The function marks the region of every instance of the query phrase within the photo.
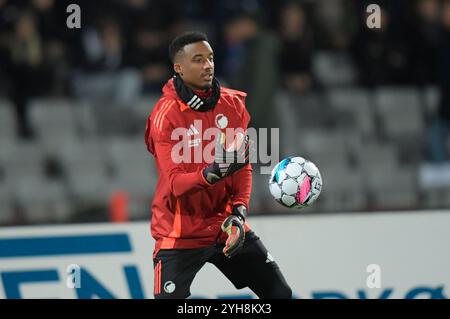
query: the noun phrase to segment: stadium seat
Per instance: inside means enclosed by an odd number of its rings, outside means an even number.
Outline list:
[[[425,109],[425,114],[428,120],[432,116],[436,115],[440,101],[441,95],[440,90],[435,86],[428,86],[422,92]]]
[[[112,195],[116,192],[124,192],[128,200],[128,216],[130,220],[138,220],[149,219],[151,215],[151,204],[154,193],[154,187],[156,180],[152,182],[150,179],[146,179],[141,182],[134,181],[130,178],[125,179],[118,176],[113,176],[108,186],[108,199],[110,200]]]
[[[281,208],[281,205],[277,204],[272,198],[269,191],[269,186],[268,182],[271,175],[264,174],[260,174],[259,167],[253,166],[252,181],[252,191],[250,203],[250,211],[253,212],[265,214],[265,213],[269,213],[278,209]]]
[[[381,144],[370,143],[364,146],[359,154],[358,160],[371,201],[371,203],[377,207],[394,208],[412,208],[418,201],[418,184],[416,170],[414,166],[406,166],[399,163],[397,150],[394,146]]]
[[[32,223],[46,223],[65,222],[69,219],[71,212],[65,188],[61,182],[57,181],[51,181],[41,178],[28,178],[26,179],[16,180],[12,182],[13,194],[19,205],[22,209],[27,222]]]
[[[0,137],[3,139],[12,139],[16,136],[17,128],[17,121],[12,103],[6,99],[0,98]]]
[[[367,90],[360,88],[353,87],[351,88],[332,88],[326,91],[326,96],[327,102],[331,107],[332,111],[337,115],[340,121],[337,126],[360,133],[364,138],[371,137],[375,134],[375,125],[373,108],[371,102],[371,95]],[[346,119],[345,116],[350,116],[350,119]],[[352,127],[346,127],[349,123]]]
[[[405,138],[420,141],[423,135],[424,131],[423,113],[419,94],[415,89],[411,88],[385,87],[377,90],[374,97],[377,110],[384,132],[388,138],[396,140]]]
[[[15,220],[14,211],[13,209],[11,191],[9,185],[5,183],[7,182],[1,182],[0,180],[0,225],[7,225],[12,224]]]
[[[67,184],[69,193],[72,197],[79,209],[88,209],[92,207],[103,207],[106,209],[109,197],[109,186],[112,180],[106,175],[94,169],[90,171],[85,168],[82,172],[77,174],[73,173],[69,173],[67,180]]]
[[[424,163],[420,166],[418,170],[419,178],[419,185],[421,189],[426,190],[431,190],[441,188],[450,188],[450,165],[448,162],[438,163]]]
[[[450,187],[441,187],[439,188],[428,189],[422,191],[423,199],[422,208],[431,209],[444,209],[450,206]]]
[[[350,85],[354,83],[356,78],[356,71],[350,57],[343,53],[332,53],[324,51],[316,53],[313,57],[313,70],[315,78],[323,85],[327,87],[332,86],[339,86]]]
[[[401,170],[392,175],[386,174],[387,175],[373,174],[369,178],[369,182],[374,201],[375,209],[382,209],[386,210],[391,209],[413,209],[418,206],[419,196],[416,185],[416,173],[412,170]]]
[[[105,137],[127,135],[134,134],[140,132],[142,137],[145,129],[145,124],[146,118],[141,119],[140,125],[136,125],[136,119],[132,111],[128,108],[114,107],[115,106],[110,107],[103,105],[94,105],[93,109],[94,113],[94,117],[98,134]]]
[[[53,99],[49,98],[45,99],[43,98],[33,100],[30,105],[30,118],[32,125],[41,139],[46,139],[56,135],[72,136],[76,134],[76,124],[70,100],[62,99]]]
[[[419,197],[417,175],[416,169],[412,167],[387,166],[384,168],[379,165],[364,171],[365,180],[372,199],[372,205],[377,209],[381,208],[386,209],[407,209],[414,208],[418,203]]]
[[[3,167],[6,180],[20,179],[26,177],[40,177],[44,176],[44,171],[45,155],[43,151],[39,146],[39,145],[31,141],[18,141],[16,142],[11,141],[1,144],[2,148],[0,154],[0,161]]]
[[[395,169],[398,165],[398,156],[397,151],[395,147],[391,145],[379,144],[373,142],[363,145],[357,155],[358,155],[357,161],[364,173],[373,169],[378,170],[386,170],[387,173],[391,169]]]
[[[136,117],[136,119],[141,119],[145,126],[145,123],[148,117],[151,113],[161,95],[157,94],[155,95],[149,95],[140,97],[140,98],[135,105],[131,106],[130,107],[130,111],[133,112]]]
[[[151,199],[156,188],[157,174],[154,161],[148,152],[141,136],[139,138],[127,137],[118,137],[109,139],[107,152],[111,167],[114,173],[110,189],[111,191],[118,190],[126,191],[130,197],[130,210],[131,218],[135,219],[140,217],[144,218],[149,216]]]
[[[344,136],[335,131],[326,131],[310,130],[304,132],[297,143],[298,149],[303,156],[304,157],[311,160],[319,165],[318,161],[322,164],[326,162],[334,166],[341,166],[346,165],[348,158],[347,143]]]
[[[73,107],[74,119],[76,123],[76,127],[80,137],[87,137],[89,138],[96,135],[98,132],[97,123],[95,117],[94,107],[89,101],[79,100],[73,102]]]
[[[375,100],[382,130],[382,136],[388,140],[396,143],[401,159],[409,164],[416,164],[422,160],[424,149],[424,138],[425,134],[424,113],[420,96],[418,91],[413,88],[407,88],[385,87],[378,90],[375,95]]]
[[[348,167],[328,167],[322,165],[320,168],[323,181],[323,189],[321,197],[317,202],[324,211],[359,211],[367,208],[367,197],[364,180],[364,177],[361,171],[357,169],[351,169]]]
[[[101,167],[103,170],[105,163],[106,151],[105,141],[101,139],[97,138],[92,138],[87,140],[76,140],[75,143],[68,143],[60,148],[58,155],[58,158],[65,164],[78,164],[76,163],[84,164],[97,169]]]
[[[86,201],[89,205],[94,204],[107,204],[108,192],[107,187],[110,181],[108,174],[108,169],[106,159],[106,155],[104,150],[105,146],[101,140],[95,139],[84,141],[80,141],[74,144],[67,144],[61,148],[58,159],[60,162],[65,174],[70,192],[79,201]]]
[[[284,153],[289,154],[293,154],[297,148],[294,142],[297,139],[298,133],[297,134],[298,126],[296,120],[298,111],[295,108],[291,103],[291,99],[289,94],[285,92],[279,92],[276,97],[279,121],[283,124],[279,131],[280,137],[280,148]],[[295,116],[290,115],[295,113]]]

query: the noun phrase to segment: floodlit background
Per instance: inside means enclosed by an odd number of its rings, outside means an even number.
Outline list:
[[[125,212],[130,220],[150,220],[152,199],[157,179],[153,161],[146,150],[143,138],[146,120],[160,94],[161,87],[172,74],[167,51],[170,40],[184,30],[198,30],[207,33],[215,51],[216,74],[223,85],[248,92],[248,108],[252,116],[252,126],[259,128],[280,128],[280,159],[292,155],[303,156],[315,162],[321,171],[324,182],[322,196],[304,213],[315,213],[445,208],[450,206],[450,176],[447,135],[450,125],[450,7],[449,1],[428,0],[410,1],[376,1],[382,8],[382,29],[368,29],[366,7],[372,1],[328,0],[280,1],[250,0],[181,1],[112,0],[104,1],[0,0],[0,225],[45,224],[108,221]],[[290,212],[278,205],[270,196],[267,183],[268,175],[259,175],[255,169],[251,215]],[[81,29],[68,29],[66,6],[75,2],[81,7]]]

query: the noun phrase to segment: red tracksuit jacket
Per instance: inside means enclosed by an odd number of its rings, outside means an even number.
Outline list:
[[[212,185],[203,178],[202,170],[208,165],[202,157],[201,163],[177,163],[172,160],[172,148],[182,139],[172,140],[171,136],[174,129],[179,128],[186,128],[191,152],[196,148],[200,147],[204,149],[212,141],[203,139],[203,132],[210,127],[220,128],[225,134],[225,128],[242,128],[246,131],[250,118],[244,103],[246,93],[221,87],[221,95],[217,104],[212,110],[201,112],[193,110],[180,99],[175,90],[172,78],[163,86],[163,93],[147,121],[145,136],[145,140],[148,150],[154,156],[158,174],[158,181],[152,205],[151,233],[156,241],[154,256],[161,249],[194,248],[203,247],[226,241],[226,235],[221,230],[221,225],[223,221],[231,212],[233,205],[239,203],[244,205],[249,209],[252,181],[252,169],[250,164],[233,174]],[[245,224],[246,232],[250,228]]]

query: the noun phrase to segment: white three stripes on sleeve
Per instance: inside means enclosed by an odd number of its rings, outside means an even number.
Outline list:
[[[155,118],[154,122],[156,127],[161,131],[162,129],[163,121],[165,116],[168,112],[169,111],[171,106],[173,105],[175,101],[165,101],[162,106],[158,111],[155,117]]]

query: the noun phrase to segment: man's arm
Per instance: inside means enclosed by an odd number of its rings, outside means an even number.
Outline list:
[[[145,140],[149,152],[155,155],[155,159],[160,169],[161,177],[168,179],[171,191],[175,196],[182,196],[206,188],[210,185],[204,178],[201,170],[194,172],[186,172],[182,163],[177,163],[172,160],[172,149],[179,141],[171,139],[172,132],[175,126],[173,118],[173,113],[169,110],[161,108],[162,112],[156,111],[154,115],[148,119],[146,127]],[[165,100],[159,101],[164,105]]]
[[[155,146],[155,150],[157,155],[156,160],[158,161],[161,171],[165,178],[168,178],[171,191],[176,197],[194,193],[198,191],[206,188],[211,185],[204,179],[201,168],[200,170],[193,172],[186,172],[183,168],[181,162],[180,164],[174,163],[171,157],[172,148],[175,143],[165,142],[158,142]]]
[[[247,164],[244,168],[232,176],[232,204],[233,206],[231,215],[226,218],[222,224],[222,231],[226,232],[228,235],[223,252],[227,257],[231,258],[237,253],[238,253],[245,240],[245,230],[244,225],[248,210],[252,184],[252,169],[250,164]]]
[[[233,206],[231,215],[226,218],[222,224],[222,229],[228,235],[223,252],[227,257],[231,258],[239,252],[245,241],[245,230],[244,226],[249,208],[249,203],[251,195],[252,185],[252,167],[250,163],[248,163],[242,169],[235,173],[232,177],[231,197]],[[250,118],[250,116],[245,107],[243,110],[242,125],[245,130],[247,129]],[[251,145],[250,148],[250,162],[254,156],[255,151]]]
[[[249,211],[249,203],[251,195],[252,187],[252,167],[250,163],[242,169],[232,176],[232,202],[233,206],[241,204],[245,206]]]
[[[245,166],[245,167],[232,176],[232,197],[233,205],[241,204],[245,206],[248,212],[249,208],[249,203],[251,195],[252,187],[252,167],[250,163]],[[247,130],[250,120],[250,115],[245,107],[244,107],[242,111],[242,126],[244,130]],[[251,159],[252,160],[256,154],[253,148],[255,146],[251,146],[250,152],[253,152]]]

